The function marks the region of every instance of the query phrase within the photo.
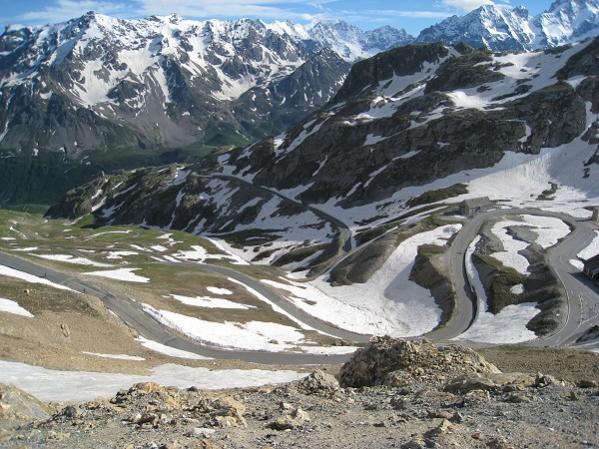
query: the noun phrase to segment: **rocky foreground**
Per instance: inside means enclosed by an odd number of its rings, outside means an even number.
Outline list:
[[[496,449],[519,448],[599,448],[599,386],[594,380],[563,381],[544,374],[503,373],[474,351],[457,346],[437,347],[426,341],[411,342],[378,337],[342,367],[337,377],[320,370],[297,382],[285,385],[216,392],[201,391],[193,387],[185,390],[150,383],[138,384],[119,392],[112,398],[73,405],[45,404],[10,386],[1,386],[0,427],[0,448],[50,447],[55,448],[162,448],[166,449],[269,448],[485,448]]]

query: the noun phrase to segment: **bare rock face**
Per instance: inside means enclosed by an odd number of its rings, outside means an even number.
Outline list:
[[[339,374],[340,386],[345,387],[360,387],[380,385],[401,386],[417,381],[444,382],[447,378],[461,374],[487,374],[500,372],[497,368],[471,349],[455,346],[437,347],[427,340],[417,341],[408,341],[386,337],[374,337],[367,347],[357,352],[352,359],[343,366]]]

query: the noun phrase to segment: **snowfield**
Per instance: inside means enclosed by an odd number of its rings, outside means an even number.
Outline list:
[[[214,287],[208,286],[210,287],[206,287],[206,290],[211,293],[217,295],[231,295],[234,293],[230,290],[225,288]]]
[[[219,254],[211,253],[201,246],[197,245],[192,245],[190,250],[181,250],[171,256],[174,258],[185,261],[199,263],[205,263],[211,260],[222,260],[237,265],[248,265],[248,262],[229,251],[221,244],[221,242],[215,239],[206,239],[209,241],[221,251],[225,254]]]
[[[110,260],[121,260],[125,257],[129,257],[139,255],[139,253],[134,251],[110,251],[106,253],[106,258]]]
[[[277,352],[289,350],[297,346],[304,341],[305,337],[298,329],[280,324],[268,322],[251,321],[246,323],[226,322],[212,322],[164,310],[158,310],[144,303],[144,310],[151,316],[162,324],[178,331],[197,341],[214,346],[235,349],[260,350]]]
[[[401,243],[377,272],[366,283],[333,287],[323,277],[309,283],[277,282],[263,280],[264,283],[289,292],[290,299],[296,306],[317,317],[344,329],[365,334],[382,335],[387,334],[397,337],[418,336],[433,330],[440,322],[441,312],[429,290],[421,287],[409,279],[419,247],[426,244],[446,245],[448,239],[461,229],[461,224],[451,224],[412,236]]]
[[[563,221],[557,218],[544,216],[530,215],[522,215],[521,217],[527,225],[531,226],[533,232],[537,234],[536,243],[544,249],[547,249],[559,243],[563,239],[569,235],[571,231],[570,227]]]
[[[90,355],[96,357],[112,359],[116,360],[135,361],[145,361],[145,358],[141,357],[124,354],[114,354],[96,353],[84,351],[83,354]]]
[[[517,239],[509,234],[508,228],[512,226],[522,226],[523,222],[513,221],[500,221],[493,225],[491,232],[500,239],[504,249],[503,251],[492,253],[491,256],[501,262],[506,267],[512,268],[521,274],[527,276],[530,274],[528,270],[529,266],[529,261],[519,252],[526,249],[529,245],[525,242]]]
[[[231,301],[226,299],[203,296],[191,297],[180,295],[172,294],[171,297],[184,304],[191,306],[205,308],[231,309],[244,310],[248,310],[255,307]]]
[[[186,351],[175,348],[150,340],[143,337],[144,336],[139,336],[136,340],[144,347],[153,351],[170,357],[194,360],[212,360],[211,358],[202,356],[201,355]]]
[[[376,216],[381,218],[369,224],[374,226],[406,213],[405,202],[428,191],[444,188],[460,183],[468,185],[468,193],[445,200],[444,203],[458,203],[467,199],[486,197],[495,201],[501,201],[505,206],[514,208],[539,207],[538,197],[545,191],[551,188],[552,183],[557,185],[558,189],[552,200],[543,201],[543,209],[552,212],[564,212],[580,218],[589,218],[591,214],[587,208],[590,201],[599,201],[599,184],[595,181],[599,175],[599,164],[585,165],[595,154],[596,146],[585,142],[580,137],[567,144],[554,148],[543,148],[538,155],[511,152],[507,151],[501,161],[492,167],[462,171],[434,181],[425,185],[402,188],[390,197],[378,202],[346,209],[339,204],[345,198],[333,198],[319,208],[351,225],[352,229],[359,229],[362,221]],[[587,126],[591,126],[599,115],[592,113],[590,102],[587,106]]]
[[[96,262],[84,257],[76,257],[71,255],[61,254],[32,254],[35,256],[47,260],[62,262],[72,264],[97,267],[100,268],[104,268],[111,267],[112,265]]]
[[[529,276],[529,261],[519,253],[529,247],[528,243],[518,239],[509,234],[508,228],[513,227],[529,227],[532,232],[537,235],[535,242],[545,250],[555,245],[564,238],[570,234],[571,230],[569,226],[563,221],[557,218],[544,216],[528,215],[519,216],[523,221],[507,220],[498,222],[493,225],[491,232],[501,240],[504,250],[490,255],[504,264],[504,266],[512,268],[524,275]]]
[[[477,299],[477,314],[472,325],[466,332],[459,336],[455,340],[467,340],[477,342],[497,344],[513,344],[536,339],[536,334],[526,328],[527,323],[539,313],[535,304],[529,303],[507,306],[497,314],[488,312],[488,301],[484,287],[472,259],[473,254],[482,237],[478,236],[469,246],[466,255],[466,270],[470,284],[474,289]]]
[[[578,257],[584,260],[589,259],[599,254],[599,231],[595,231],[595,236],[589,246],[588,246],[578,254]]]
[[[152,369],[147,376],[93,372],[61,371],[48,369],[16,362],[0,361],[0,383],[11,384],[44,401],[87,401],[116,394],[119,390],[128,388],[134,384],[142,382],[154,382],[163,385],[187,388],[194,386],[201,389],[215,389],[242,388],[269,384],[290,382],[302,378],[305,374],[293,371],[243,370],[213,370],[205,368],[195,368],[171,364],[161,365]]]
[[[136,268],[123,268],[121,269],[112,270],[89,272],[83,273],[84,275],[100,277],[110,279],[123,281],[137,283],[147,283],[151,280],[147,277],[139,276],[133,272],[140,269]]]

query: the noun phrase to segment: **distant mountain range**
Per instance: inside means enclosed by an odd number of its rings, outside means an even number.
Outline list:
[[[599,76],[599,38],[578,44],[529,54],[493,53],[463,45],[450,46],[439,43],[401,46],[355,64],[335,98],[284,133],[263,140],[251,146],[212,155],[195,164],[133,170],[100,177],[67,193],[63,201],[50,210],[50,216],[75,219],[92,213],[95,224],[136,224],[220,236],[238,248],[247,248],[246,256],[260,262],[312,269],[345,246],[347,236],[342,229],[351,229],[358,244],[386,234],[400,222],[415,223],[445,204],[455,204],[466,199],[486,197],[506,205],[540,207],[547,209],[594,205],[599,197]],[[336,234],[327,223],[344,223]],[[373,254],[364,253],[370,265]]]
[[[410,43],[441,42],[452,46],[463,41],[475,47],[485,46],[496,51],[523,51],[557,46],[599,34],[599,0],[562,0],[554,2],[545,13],[533,17],[523,8],[487,5],[461,17],[455,16],[423,31],[417,38],[389,26],[366,31],[341,21],[304,25],[287,22],[265,23],[259,20],[203,21],[184,20],[177,15],[131,20],[123,20],[91,12],[67,22],[35,28],[8,28],[0,37],[0,202],[53,201],[57,195],[102,171],[180,161],[196,160],[217,148],[240,147],[290,129],[308,115],[329,102],[336,95],[354,63],[381,52]]]
[[[135,20],[121,20],[91,12],[81,17],[64,23],[37,28],[9,29],[0,37],[0,148],[35,153],[41,150],[61,150],[70,156],[89,149],[140,148],[184,146],[197,142],[217,145],[242,142],[283,130],[334,95],[353,62],[413,39],[403,31],[387,27],[367,32],[342,22],[322,23],[306,26],[283,22],[266,24],[258,20],[218,21],[187,21],[176,15]]]
[[[599,0],[557,0],[544,12],[536,16],[531,16],[526,8],[522,7],[511,8],[506,6],[485,5],[464,16],[453,16],[437,24],[422,31],[415,42],[443,42],[451,44],[464,42],[476,47],[486,47],[495,51],[528,51],[540,48],[559,46],[599,34]]]
[[[302,25],[289,22],[265,23],[259,20],[217,21],[190,21],[175,15],[134,20],[121,20],[92,12],[64,23],[36,28],[8,29],[0,37],[0,148],[18,154],[37,154],[44,150],[60,151],[75,159],[87,150],[184,147],[200,143],[208,146],[237,145],[283,131],[326,102],[336,93],[353,62],[410,42],[443,42],[451,45],[463,41],[475,47],[486,46],[493,50],[518,51],[557,46],[596,34],[599,29],[599,0],[558,0],[545,13],[531,17],[526,9],[487,5],[461,17],[453,16],[425,30],[416,38],[401,30],[389,27],[366,31],[341,21]]]

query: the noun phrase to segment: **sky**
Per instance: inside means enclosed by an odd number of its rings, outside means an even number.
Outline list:
[[[0,0],[0,24],[37,25],[60,22],[83,14],[88,11],[92,11],[124,18],[135,18],[153,15],[167,15],[175,12],[186,18],[237,18],[241,17],[260,18],[266,21],[279,20],[291,20],[299,22],[341,19],[370,30],[382,25],[390,25],[402,28],[413,34],[417,34],[420,30],[454,14],[463,14],[483,4],[492,4],[493,0],[275,0],[24,0],[20,1],[8,0]],[[511,6],[524,5],[534,14],[548,7],[551,0],[509,0],[494,0],[497,4],[507,4]]]

